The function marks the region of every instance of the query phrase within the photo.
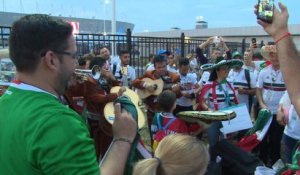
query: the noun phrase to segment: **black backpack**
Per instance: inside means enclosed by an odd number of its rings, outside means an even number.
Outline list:
[[[222,140],[210,148],[211,160],[216,160],[216,157],[219,156],[221,157],[222,174],[225,175],[253,175],[257,166],[262,166],[263,164],[256,156],[250,153],[244,151],[238,147],[230,143],[226,140]]]

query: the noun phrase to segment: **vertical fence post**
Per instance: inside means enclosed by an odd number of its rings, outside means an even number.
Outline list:
[[[244,37],[242,40],[242,55],[245,51],[246,45],[246,39]]]
[[[260,44],[260,47],[264,46],[264,41],[262,40]]]
[[[1,40],[2,48],[4,48],[4,41],[3,36],[4,34],[2,26],[0,29]]]
[[[185,53],[184,54],[185,50],[185,37],[184,33],[181,33],[181,57],[184,57]]]
[[[134,65],[132,65],[132,57],[131,53],[132,47],[132,41],[131,43],[132,39],[132,34],[130,28],[128,28],[126,32],[126,36],[127,48],[128,52],[129,50],[130,56],[130,63],[129,64],[133,66],[135,66],[135,59],[134,61]]]

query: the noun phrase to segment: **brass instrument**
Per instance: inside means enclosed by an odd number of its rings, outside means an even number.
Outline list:
[[[88,80],[88,77],[92,77],[93,79],[97,80],[99,79],[101,74],[100,71],[100,67],[96,65],[92,67],[93,68],[89,70],[87,69],[75,69],[74,74],[75,79],[79,81],[79,82],[83,82]]]

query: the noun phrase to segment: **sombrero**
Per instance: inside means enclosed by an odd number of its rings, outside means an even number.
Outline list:
[[[206,68],[210,67],[214,65],[211,63],[206,63],[208,64],[204,64],[200,66],[200,69],[203,70],[208,69]]]
[[[216,63],[211,65],[212,66],[208,66],[202,69],[204,71],[209,70],[213,70],[225,65],[229,67],[229,69],[233,67],[241,66],[243,65],[243,61],[242,61],[238,59],[234,59],[228,60],[224,59],[224,57],[219,57],[216,59]]]
[[[3,48],[5,49],[0,49],[0,58],[9,58],[9,49],[7,48]]]
[[[272,53],[270,52],[277,53],[277,50],[275,45],[266,45],[262,47],[261,50],[261,55],[262,55],[264,59],[269,60],[270,60],[270,55],[268,54]]]
[[[210,123],[214,121],[225,121],[230,120],[236,117],[236,113],[233,111],[183,111],[176,114],[177,116],[178,117],[185,121],[189,123],[196,123],[200,121],[207,123]]]
[[[238,57],[242,57],[243,56],[239,53],[241,52],[236,51],[234,53],[233,51],[232,58],[235,59],[235,57],[240,56]]]

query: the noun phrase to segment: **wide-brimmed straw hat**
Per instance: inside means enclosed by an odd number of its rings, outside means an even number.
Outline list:
[[[208,64],[204,64],[200,66],[201,71],[202,70],[205,70],[210,67],[214,65],[211,63],[206,63]]]
[[[216,60],[215,64],[211,64],[210,66],[205,66],[207,67],[202,68],[202,70],[213,70],[225,65],[228,66],[229,69],[235,67],[239,67],[243,65],[243,61],[242,61],[238,59],[234,59],[228,60],[224,59],[224,57],[218,57]]]
[[[262,55],[264,59],[269,60],[270,60],[270,55],[271,51],[273,53],[277,53],[277,50],[275,45],[266,45],[262,47],[261,50],[261,55]]]

